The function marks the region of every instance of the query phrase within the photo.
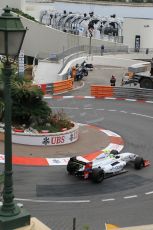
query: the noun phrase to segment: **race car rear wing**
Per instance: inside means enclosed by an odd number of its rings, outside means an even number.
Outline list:
[[[70,160],[71,161],[78,164],[82,165],[86,165],[88,163],[80,160],[79,160],[75,157],[71,157]]]

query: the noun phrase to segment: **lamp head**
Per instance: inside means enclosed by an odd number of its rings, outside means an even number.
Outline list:
[[[15,16],[12,14],[11,13],[11,8],[10,8],[7,6],[3,9],[4,11],[0,17],[0,53],[1,55],[5,55],[6,57],[11,56],[15,57],[18,56],[19,53],[22,46],[26,31],[26,29],[24,28],[19,16]]]

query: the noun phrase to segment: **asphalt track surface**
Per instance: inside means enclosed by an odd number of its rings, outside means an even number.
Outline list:
[[[54,230],[67,230],[72,229],[73,218],[76,217],[76,229],[80,230],[87,226],[92,230],[104,229],[104,223],[108,222],[119,225],[120,227],[127,226],[147,224],[152,224],[153,192],[153,171],[152,167],[153,157],[153,105],[149,103],[115,100],[89,99],[47,99],[49,104],[54,110],[64,109],[71,119],[79,123],[90,124],[106,129],[111,130],[120,135],[124,140],[125,144],[122,152],[133,152],[142,156],[151,161],[151,166],[138,171],[134,170],[133,167],[129,167],[127,173],[104,180],[101,184],[94,184],[90,181],[81,180],[72,176],[68,176],[65,166],[32,167],[30,166],[14,166],[14,186],[15,198],[19,203],[23,203],[24,206],[31,214],[39,219]],[[66,94],[71,95],[72,93]]]
[[[89,225],[91,229],[95,230],[103,227],[106,221],[117,224],[120,226],[147,224],[152,224],[152,217],[151,212],[153,205],[153,191],[152,187],[153,181],[152,174],[152,166],[145,168],[140,171],[136,171],[131,167],[128,168],[128,172],[124,174],[104,180],[102,184],[94,184],[89,181],[80,180],[74,177],[68,176],[65,167],[36,167],[14,166],[14,177],[16,198],[22,198],[27,200],[18,199],[30,212],[33,217],[34,215],[53,229],[72,229],[72,219],[76,216],[78,229],[81,229],[85,224]],[[133,152],[139,154],[152,162],[153,158],[152,154],[153,144],[152,140],[153,132],[152,128],[153,112],[152,104],[121,101],[105,100],[87,99],[77,100],[67,99],[53,100],[47,102],[55,109],[63,108],[66,113],[75,121],[82,123],[94,124],[94,125],[112,130],[122,136],[125,142],[124,151]]]

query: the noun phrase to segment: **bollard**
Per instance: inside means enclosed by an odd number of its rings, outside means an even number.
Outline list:
[[[146,52],[147,55],[149,53],[149,49],[147,47]]]
[[[73,230],[76,230],[76,217],[74,217],[73,220]]]

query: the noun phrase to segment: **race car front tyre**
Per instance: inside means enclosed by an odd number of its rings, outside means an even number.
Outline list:
[[[143,167],[144,167],[144,161],[142,157],[136,157],[135,162],[134,160],[134,165],[135,169],[139,170],[140,169]]]
[[[103,170],[99,168],[96,168],[92,170],[91,178],[93,182],[97,183],[101,183],[104,179],[104,171]]]

